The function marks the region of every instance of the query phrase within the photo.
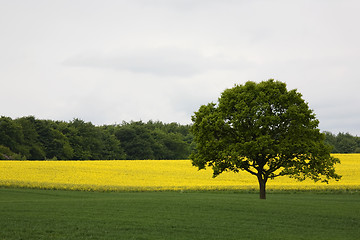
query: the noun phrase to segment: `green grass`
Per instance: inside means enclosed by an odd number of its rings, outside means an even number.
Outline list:
[[[259,200],[258,193],[204,192],[128,192],[124,193],[114,192],[106,193],[51,190],[19,189],[0,188],[0,240],[13,239],[145,239],[299,239],[359,239],[360,233],[360,194],[278,193],[269,193],[266,200]]]

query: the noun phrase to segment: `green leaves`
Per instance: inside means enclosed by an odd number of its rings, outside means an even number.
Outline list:
[[[191,156],[194,165],[202,169],[208,166],[213,167],[214,177],[224,171],[235,171],[244,170],[262,177],[265,182],[268,177],[273,178],[280,175],[289,175],[300,180],[310,178],[316,181],[327,181],[332,178],[337,180],[341,177],[334,172],[334,165],[340,161],[330,156],[330,150],[324,143],[324,135],[319,132],[318,126],[319,122],[306,102],[302,99],[302,95],[295,90],[287,91],[285,83],[271,80],[258,83],[248,81],[243,85],[236,85],[230,89],[226,89],[218,100],[218,104],[212,103],[201,106],[192,118],[193,123],[192,130],[197,149]]]
[[[187,159],[192,149],[193,136],[189,132],[190,126],[173,123],[168,124],[157,121],[123,123],[123,124],[96,126],[89,122],[78,119],[68,122],[48,120],[39,120],[32,116],[19,118],[14,120],[8,117],[0,117],[0,159],[20,159],[37,160],[52,159],[65,160],[72,159],[76,160],[139,159]]]

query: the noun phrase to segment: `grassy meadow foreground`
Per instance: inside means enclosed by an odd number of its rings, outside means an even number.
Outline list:
[[[309,192],[303,193],[270,193],[267,200],[259,200],[257,194],[247,193],[233,193],[229,191],[185,192],[166,191],[162,192],[95,192],[6,188],[0,188],[0,240],[25,239],[29,240],[54,239],[165,239],[282,239],[312,239],[321,240],[340,239],[344,240],[358,239],[360,232],[360,194],[341,193],[323,194]]]
[[[329,194],[320,194],[324,191],[269,191],[267,200],[260,200],[254,191],[240,191],[250,189],[258,189],[255,177],[245,173],[225,173],[213,179],[211,170],[198,171],[189,160],[175,161],[17,161],[0,161],[0,240],[83,239],[242,239],[314,239],[318,240],[345,239],[358,239],[360,232],[360,153],[347,155],[336,155],[342,162],[337,168],[339,174],[343,175],[342,181],[327,184],[315,183],[310,181],[300,182],[284,177],[268,181],[268,189],[281,190],[351,190],[349,191],[333,191]],[[217,190],[234,190],[232,191],[185,191],[188,190]],[[177,190],[158,192],[155,190]],[[85,190],[83,191],[64,191],[66,190]]]
[[[120,161],[0,161],[0,186],[9,187],[21,187],[47,189],[82,190],[89,191],[143,191],[166,190],[237,190],[258,189],[257,179],[253,176],[245,172],[235,173],[230,172],[224,173],[216,178],[212,178],[212,169],[199,171],[191,165],[191,160],[122,160]],[[301,182],[285,177],[280,177],[273,180],[269,180],[267,186],[267,190],[333,190],[360,190],[360,154],[333,154],[341,160],[341,164],[336,165],[337,172],[342,175],[342,179],[338,182],[332,180],[329,184],[319,183],[315,183],[309,180]]]

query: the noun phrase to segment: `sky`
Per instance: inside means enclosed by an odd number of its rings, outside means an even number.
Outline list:
[[[297,88],[320,122],[320,131],[342,132],[360,136],[360,44],[360,1],[354,0],[143,0],[0,0],[0,115],[15,118],[32,115],[39,119],[46,119],[70,121],[76,118],[99,125],[121,123],[125,121],[148,121],[177,122],[181,124],[190,124],[192,115],[204,104],[215,102],[225,89],[250,81],[260,82],[272,78],[286,83],[289,90]]]

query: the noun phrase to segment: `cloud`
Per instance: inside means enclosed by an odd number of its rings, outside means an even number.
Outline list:
[[[64,60],[63,64],[67,66],[98,68],[105,68],[122,71],[128,71],[133,73],[146,74],[150,74],[158,76],[167,76],[188,77],[203,73],[210,70],[236,67],[237,63],[235,62],[230,62],[223,57],[217,56],[206,56],[195,50],[183,49],[175,47],[162,47],[158,48],[144,48],[131,51],[130,50],[112,53],[98,53],[94,52],[86,53],[82,53]]]
[[[336,131],[349,131],[354,134],[360,134],[359,126],[360,112],[356,106],[360,99],[358,92],[360,86],[358,66],[360,53],[358,45],[360,34],[357,30],[359,1],[300,1],[196,0],[173,0],[97,1],[47,1],[35,4],[20,0],[21,4],[10,1],[0,3],[0,27],[3,36],[0,40],[0,50],[1,114],[16,117],[24,115],[34,115],[41,118],[68,120],[77,117],[99,124],[143,119],[148,119],[189,123],[191,115],[203,104],[217,100],[223,90],[250,80],[259,82],[271,78],[286,82],[289,89],[298,89],[317,115],[322,130]]]

